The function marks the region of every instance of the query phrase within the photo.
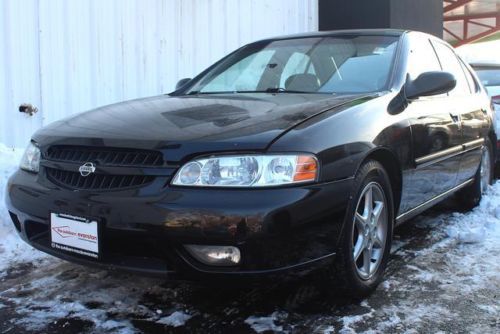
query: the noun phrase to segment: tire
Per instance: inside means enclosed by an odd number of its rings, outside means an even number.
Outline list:
[[[459,191],[457,195],[460,203],[467,211],[475,207],[479,204],[482,197],[488,186],[492,184],[493,180],[494,163],[493,159],[492,148],[490,140],[486,139],[482,150],[481,161],[474,177],[473,183]]]
[[[393,197],[390,181],[387,173],[379,162],[372,160],[362,165],[355,177],[345,217],[334,268],[330,275],[336,282],[341,294],[353,297],[365,297],[373,291],[382,280],[390,253],[393,231],[394,212]],[[372,200],[368,200],[370,192]]]

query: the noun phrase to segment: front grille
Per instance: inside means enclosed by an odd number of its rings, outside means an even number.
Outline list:
[[[80,172],[75,172],[56,169],[51,168],[47,168],[47,176],[49,180],[56,184],[73,189],[92,190],[111,190],[135,187],[147,185],[153,182],[155,178],[154,176],[142,175],[118,175],[96,174],[91,174],[85,177],[81,176]]]
[[[102,166],[116,166],[139,167],[156,167],[164,165],[163,157],[161,152],[155,151],[130,149],[114,148],[86,147],[87,146],[72,146],[60,145],[50,147],[47,152],[47,159],[53,161],[57,161],[75,163],[79,163],[94,162]]]
[[[49,161],[75,164],[75,170],[65,170],[66,168],[59,169],[58,165],[46,166],[47,178],[52,182],[58,185],[71,189],[94,190],[113,190],[130,188],[148,185],[155,180],[155,176],[142,175],[142,171],[137,170],[137,175],[120,175],[123,173],[111,174],[102,174],[98,171],[87,176],[83,177],[78,171],[78,166],[88,162],[92,162],[99,167],[106,167],[117,168],[122,167],[142,169],[160,167],[164,165],[164,161],[162,153],[158,151],[135,149],[81,146],[59,145],[49,147],[44,158]],[[136,174],[133,171],[129,174]]]

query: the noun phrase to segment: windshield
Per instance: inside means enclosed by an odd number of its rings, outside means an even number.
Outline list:
[[[337,36],[332,37],[289,39],[270,42],[258,42],[243,48],[223,61],[199,80],[187,93],[194,94],[238,93],[253,92],[286,92],[309,93],[360,93],[380,91],[386,89],[388,84],[398,39],[391,36]]]
[[[500,68],[496,69],[480,69],[476,68],[476,72],[482,83],[485,87],[487,91],[490,96],[496,96],[500,95]]]

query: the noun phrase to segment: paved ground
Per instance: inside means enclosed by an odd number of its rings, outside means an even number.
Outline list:
[[[168,283],[158,280],[110,273],[78,266],[49,257],[12,265],[0,280],[0,333],[157,333],[249,333],[260,332],[323,333],[500,333],[500,259],[496,250],[500,251],[497,233],[499,223],[486,216],[489,211],[494,217],[498,210],[492,206],[500,197],[500,185],[492,196],[491,206],[487,202],[476,216],[451,213],[456,209],[453,202],[449,202],[406,224],[396,230],[394,246],[385,281],[371,297],[365,300],[348,300],[336,297],[334,287],[315,288],[310,278],[300,282],[256,288],[243,288],[234,289]],[[464,235],[461,224],[480,224],[474,221],[483,218],[492,224],[483,235],[476,225],[468,226]]]

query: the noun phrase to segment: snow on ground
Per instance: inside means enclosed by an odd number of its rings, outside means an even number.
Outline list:
[[[227,332],[250,333],[276,332],[281,333],[431,333],[500,333],[500,181],[491,187],[479,206],[470,212],[455,213],[456,207],[440,206],[397,229],[385,280],[373,295],[363,301],[349,300],[336,296],[334,287],[324,286],[311,288],[309,279],[291,284],[278,282],[264,287],[235,289],[203,287],[183,283],[173,284],[159,280],[87,268],[46,256],[23,243],[16,234],[4,205],[4,191],[8,177],[17,167],[21,152],[0,145],[0,333],[5,333],[152,333],[166,331],[198,333],[223,333]]]
[[[184,313],[180,311],[175,311],[170,315],[166,317],[159,319],[156,323],[165,325],[175,327],[183,326],[192,316],[188,314]]]
[[[270,316],[264,317],[258,317],[254,316],[248,317],[245,321],[246,324],[250,325],[253,330],[258,333],[269,331],[279,332],[283,331],[283,327],[275,324],[277,320],[286,318],[286,313],[273,312]]]

